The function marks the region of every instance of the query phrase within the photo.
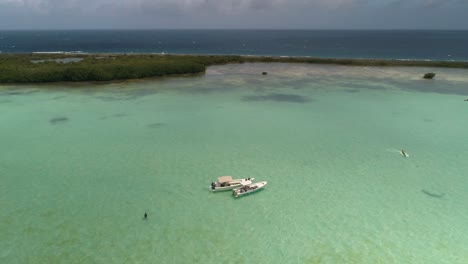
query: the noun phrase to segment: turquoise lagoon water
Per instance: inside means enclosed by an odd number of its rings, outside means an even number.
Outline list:
[[[280,64],[244,64],[211,67],[205,76],[169,78],[109,84],[4,86],[0,90],[0,243],[0,263],[468,263],[468,257],[468,121],[468,76],[464,70],[411,68],[381,68]],[[268,181],[266,189],[249,196],[235,199],[228,193],[210,193],[208,184],[222,174]],[[438,73],[434,81],[422,80],[421,75],[429,70]],[[398,152],[404,148],[411,156],[405,159]],[[146,211],[150,216],[146,222],[142,218]]]

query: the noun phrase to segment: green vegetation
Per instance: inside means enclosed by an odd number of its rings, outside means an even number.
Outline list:
[[[424,74],[423,78],[428,79],[433,79],[434,78],[436,74],[434,73],[428,73]]]
[[[124,79],[132,79],[179,74],[199,73],[205,71],[205,65],[195,61],[181,58],[174,58],[162,56],[96,56],[92,55],[88,56],[71,56],[84,58],[83,61],[70,63],[58,63],[54,61],[49,61],[38,63],[32,63],[31,60],[39,60],[64,58],[64,55],[33,55],[0,55],[0,83],[28,83],[51,82],[68,82],[91,81],[106,81]]]
[[[27,83],[60,82],[101,81],[105,81],[164,76],[180,74],[187,74],[204,73],[207,66],[220,64],[253,62],[282,63],[299,63],[332,64],[354,66],[420,66],[431,67],[468,68],[468,62],[428,61],[371,60],[351,59],[329,59],[298,57],[271,57],[249,56],[231,56],[185,55],[123,54],[96,54],[88,55],[66,54],[0,54],[0,83]],[[63,59],[66,58],[84,58],[80,62],[61,63],[52,60],[57,59]],[[33,63],[34,60],[49,60],[39,63]]]

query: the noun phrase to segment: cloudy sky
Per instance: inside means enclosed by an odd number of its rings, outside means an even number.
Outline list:
[[[286,28],[311,29],[468,29],[468,0],[0,0],[0,29],[86,29],[169,28]]]

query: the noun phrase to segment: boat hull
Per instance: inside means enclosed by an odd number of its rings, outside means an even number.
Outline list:
[[[236,198],[250,194],[258,191],[263,189],[266,185],[267,184],[266,180],[261,182],[249,184],[238,188],[233,189],[233,196]],[[249,189],[246,190],[244,190],[242,189],[246,187],[248,187]],[[255,189],[250,189],[250,188],[253,188]]]
[[[213,189],[213,186],[209,186],[210,191],[215,192],[232,190],[236,188],[237,188],[241,187],[245,185],[252,184],[252,181],[256,178],[248,178],[244,179],[235,179],[228,183],[231,185],[227,186],[216,186],[221,183],[215,183],[216,185]]]
[[[211,189],[213,188],[210,186],[209,187],[212,192],[216,192],[232,190],[236,188],[242,187],[244,185],[240,184],[235,185],[223,187],[215,187],[215,189]]]

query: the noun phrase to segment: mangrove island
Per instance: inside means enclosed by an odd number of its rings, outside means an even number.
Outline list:
[[[302,57],[249,56],[227,55],[176,55],[154,54],[101,54],[34,53],[30,54],[0,54],[0,83],[35,83],[60,82],[107,81],[133,79],[174,75],[204,73],[208,66],[235,63],[253,63],[257,62],[272,63],[299,63],[330,64],[354,66],[411,66],[457,68],[463,68],[468,69],[468,62],[446,61],[391,60],[369,59],[337,59]]]

